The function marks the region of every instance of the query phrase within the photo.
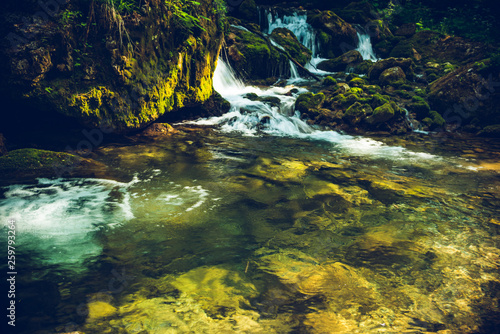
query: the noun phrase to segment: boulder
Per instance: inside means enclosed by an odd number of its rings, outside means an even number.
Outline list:
[[[363,104],[359,102],[356,102],[348,108],[345,112],[343,118],[345,120],[351,125],[357,125],[369,115],[373,112],[371,106],[367,104]]]
[[[392,106],[391,103],[385,103],[385,104],[379,107],[375,108],[372,115],[367,118],[367,122],[371,124],[377,124],[385,122],[389,120],[395,116],[395,111]]]
[[[453,123],[457,126],[463,126],[468,124],[475,119],[478,126],[483,127],[500,123],[500,114],[498,106],[500,105],[500,73],[496,70],[483,70],[483,65],[475,63],[459,68],[443,76],[430,84],[428,89],[429,91],[428,99],[431,107],[443,116],[447,122]],[[484,65],[488,66],[490,61],[485,61]]]
[[[261,37],[247,30],[231,26],[229,29],[227,40],[229,62],[235,71],[241,75],[246,77],[251,80],[259,80],[271,77],[279,76],[289,70],[289,61],[286,55],[280,52]]]
[[[295,103],[295,109],[303,113],[307,114],[313,111],[318,108],[320,108],[322,104],[325,100],[325,95],[322,93],[314,94],[310,92],[300,94]]]
[[[399,36],[409,37],[413,36],[416,32],[416,24],[414,23],[408,23],[400,26],[394,33],[394,35]]]
[[[324,11],[322,12],[311,12],[308,16],[308,21],[312,26],[318,30],[318,37],[321,47],[320,56],[328,58],[332,58],[336,55],[341,55],[347,50],[355,49],[357,42],[357,33],[355,28],[331,11]]]
[[[406,76],[404,72],[401,68],[397,66],[398,67],[392,67],[385,70],[381,73],[379,77],[379,81],[382,86],[389,85],[403,84],[406,80]]]
[[[373,80],[377,80],[384,71],[389,68],[398,67],[402,69],[406,76],[413,77],[413,68],[414,64],[412,60],[408,58],[389,58],[375,62],[368,72],[368,77]]]
[[[299,42],[296,36],[289,30],[285,28],[275,28],[271,34],[271,38],[277,43],[281,46],[289,53],[291,57],[304,66],[309,62],[312,56],[312,52]]]
[[[345,71],[348,66],[354,67],[356,65],[363,62],[363,58],[359,52],[355,50],[351,50],[336,58],[328,60],[322,62],[317,65],[318,69],[331,72],[336,72]]]
[[[170,10],[166,10],[157,2],[144,2],[142,7],[131,15],[111,11],[111,7],[101,2],[96,2],[89,14],[89,3],[71,0],[66,2],[65,11],[48,19],[28,20],[23,24],[18,24],[25,13],[22,6],[10,6],[0,13],[0,31],[7,31],[13,36],[30,36],[5,41],[5,47],[0,48],[0,91],[3,103],[28,105],[42,113],[55,111],[73,118],[88,127],[105,127],[117,133],[129,132],[143,128],[166,113],[188,106],[200,105],[212,95],[212,79],[223,38],[223,28],[222,15],[214,9],[212,0],[199,0],[199,5],[186,7],[187,13],[199,20],[197,25],[188,24]],[[67,12],[82,15],[61,15]]]

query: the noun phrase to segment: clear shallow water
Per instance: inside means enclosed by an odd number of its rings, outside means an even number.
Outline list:
[[[2,221],[11,216],[18,220],[18,266],[24,273],[18,276],[20,296],[24,301],[17,314],[29,333],[44,329],[61,332],[78,329],[86,333],[207,333],[218,332],[253,333],[322,333],[434,332],[447,329],[454,333],[488,333],[499,323],[494,314],[500,288],[498,221],[500,186],[498,175],[499,148],[490,143],[446,143],[431,152],[442,160],[420,158],[408,159],[352,154],[352,150],[329,142],[270,136],[245,136],[189,126],[168,140],[126,142],[100,148],[93,157],[111,166],[110,175],[119,180],[41,180],[35,185],[15,185],[3,189],[0,204]],[[430,142],[421,135],[414,140],[398,140],[412,151]]]

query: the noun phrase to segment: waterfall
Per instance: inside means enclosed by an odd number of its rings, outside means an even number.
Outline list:
[[[430,154],[413,152],[397,146],[391,147],[373,139],[342,134],[335,131],[320,130],[306,123],[294,109],[296,99],[302,93],[307,92],[306,88],[299,88],[292,85],[284,87],[272,87],[264,88],[245,85],[235,74],[231,67],[223,60],[219,59],[214,75],[214,89],[225,99],[230,102],[231,108],[229,112],[221,116],[202,119],[190,122],[196,124],[218,126],[221,132],[232,133],[236,132],[246,136],[252,136],[269,135],[283,137],[289,137],[304,140],[317,140],[331,143],[338,149],[346,151],[351,155],[376,157],[390,159],[407,159],[440,160],[435,156]]]
[[[290,16],[288,15],[280,16],[265,9],[264,14],[264,18],[267,19],[266,24],[263,28],[263,33],[271,34],[274,29],[279,28],[285,28],[291,31],[297,38],[301,44],[302,44],[312,52],[312,59],[305,66],[306,69],[313,73],[321,75],[327,75],[331,73],[316,69],[317,64],[327,59],[319,56],[320,45],[316,37],[316,33],[311,25],[307,21],[307,13],[300,14],[296,13]],[[291,65],[290,72],[295,71]]]
[[[288,81],[289,83],[293,83],[298,81],[301,79],[296,65],[290,60],[289,63],[290,63],[291,75],[289,80]]]
[[[375,62],[378,60],[373,50],[371,42],[370,35],[365,32],[362,32],[358,31],[357,33],[358,41],[358,45],[356,49],[362,56],[363,60],[371,60]]]

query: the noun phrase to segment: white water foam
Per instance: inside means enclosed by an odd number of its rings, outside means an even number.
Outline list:
[[[134,218],[130,204],[130,196],[126,189],[135,181],[127,184],[109,180],[93,179],[72,179],[68,180],[60,179],[53,180],[39,179],[37,185],[12,185],[6,188],[0,203],[0,216],[4,224],[9,217],[16,221],[16,246],[20,251],[40,256],[39,262],[46,264],[66,264],[77,269],[89,257],[99,255],[102,249],[93,235],[102,228],[113,227]]]
[[[192,123],[218,126],[222,132],[237,132],[247,136],[255,136],[263,134],[296,138],[304,140],[318,140],[332,143],[333,147],[354,156],[389,159],[394,160],[412,160],[417,159],[429,161],[437,161],[441,159],[431,154],[413,152],[401,147],[388,146],[381,142],[368,138],[341,134],[335,131],[324,131],[313,128],[300,118],[300,113],[293,111],[296,97],[307,90],[303,88],[297,88],[293,86],[261,88],[252,86],[247,86],[237,78],[230,66],[220,58],[214,74],[214,89],[231,103],[231,110],[223,116],[197,120]],[[260,101],[252,101],[246,97],[248,93],[256,93],[260,98],[271,97],[279,98],[280,102],[279,107]]]
[[[374,62],[378,61],[379,59],[375,54],[375,52],[374,52],[369,34],[357,32],[358,41],[358,45],[356,49],[361,55],[364,61],[365,60],[370,60]]]

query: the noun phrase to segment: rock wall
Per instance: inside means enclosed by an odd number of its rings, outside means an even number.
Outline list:
[[[224,20],[220,8],[221,0],[200,0],[198,4],[183,5],[182,14],[172,6],[173,2],[154,0],[137,1],[138,6],[129,11],[122,8],[110,6],[109,2],[89,0],[48,0],[37,4],[29,0],[20,0],[14,5],[8,5],[1,15],[0,30],[5,36],[0,57],[0,70],[5,74],[0,81],[0,90],[9,101],[25,103],[41,111],[56,110],[60,113],[77,119],[88,127],[105,127],[116,132],[126,132],[144,127],[166,113],[187,106],[199,105],[212,96],[212,78],[223,38]]]

